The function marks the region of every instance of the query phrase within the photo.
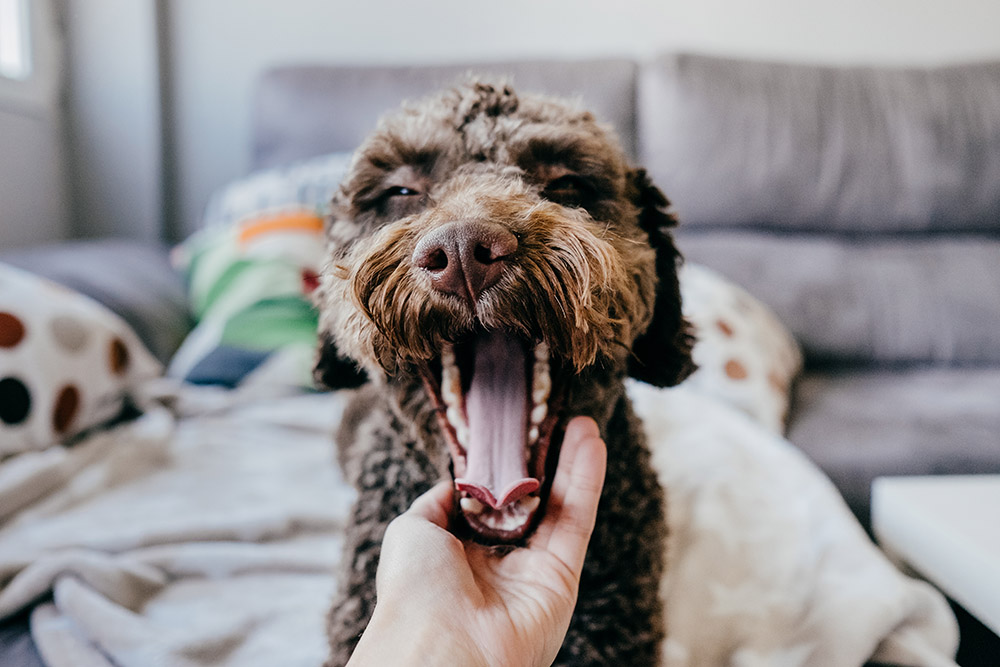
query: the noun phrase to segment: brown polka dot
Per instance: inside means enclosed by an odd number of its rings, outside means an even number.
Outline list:
[[[24,337],[25,333],[25,327],[19,318],[8,312],[0,312],[0,347],[7,348],[11,348],[19,344]]]
[[[748,374],[745,366],[739,361],[735,359],[730,359],[725,365],[725,372],[728,377],[734,380],[742,380],[747,378]]]
[[[84,348],[89,338],[89,333],[85,325],[80,321],[72,316],[61,315],[56,317],[51,321],[50,325],[53,336],[58,344],[65,349],[71,352],[78,352]]]
[[[121,375],[127,371],[130,361],[128,349],[124,343],[118,338],[114,338],[111,342],[109,353],[109,363],[111,372],[116,375]]]
[[[80,395],[78,389],[72,385],[66,385],[59,393],[54,404],[52,419],[53,426],[56,432],[62,434],[67,432],[78,414],[80,403]]]
[[[728,337],[733,337],[734,332],[730,324],[724,320],[720,319],[716,321],[716,326],[722,334]]]

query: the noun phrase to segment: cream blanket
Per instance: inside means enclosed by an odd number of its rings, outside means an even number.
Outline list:
[[[333,587],[341,531],[353,495],[336,470],[331,439],[345,397],[325,394],[266,399],[186,387],[175,396],[173,412],[155,408],[136,422],[93,436],[75,447],[22,455],[0,466],[0,618],[32,605],[31,632],[45,661],[53,667],[316,666],[325,654],[323,622]],[[629,389],[647,426],[656,462],[669,496],[668,576],[662,587],[670,632],[662,652],[666,665],[857,666],[870,656],[910,665],[950,665],[956,642],[956,625],[943,599],[928,586],[900,575],[867,539],[827,480],[790,445],[725,404],[690,389],[658,390],[634,383]]]

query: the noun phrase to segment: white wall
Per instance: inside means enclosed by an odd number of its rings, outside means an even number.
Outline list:
[[[162,223],[161,114],[159,70],[155,0],[64,0],[69,87],[67,100],[69,184],[72,198],[72,224],[76,236],[127,236],[155,241],[160,236]]]
[[[174,124],[177,213],[184,228],[195,224],[212,189],[247,171],[249,162],[249,107],[254,77],[267,65],[295,62],[388,63],[465,61],[555,56],[580,57],[608,55],[646,57],[660,51],[691,50],[710,53],[841,63],[938,63],[1000,56],[1000,3],[996,0],[669,0],[420,0],[281,0],[173,0],[169,3]]]
[[[56,114],[49,111],[8,110],[0,107],[0,144],[2,152],[0,159],[0,251],[67,237],[69,229],[63,174],[62,134],[60,120]]]

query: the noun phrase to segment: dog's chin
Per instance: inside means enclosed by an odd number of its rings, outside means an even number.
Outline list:
[[[473,539],[488,544],[518,544],[528,537],[543,515],[551,480],[548,474],[557,458],[561,437],[559,410],[563,393],[563,363],[552,357],[545,341],[530,341],[500,330],[476,330],[452,343],[444,343],[438,357],[420,367],[424,383],[436,410],[451,457],[457,517]]]

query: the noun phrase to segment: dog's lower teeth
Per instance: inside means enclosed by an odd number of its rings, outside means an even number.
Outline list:
[[[529,496],[528,497],[522,498],[519,502],[522,508],[524,508],[527,512],[531,513],[537,509],[540,503],[540,496]]]
[[[463,511],[472,514],[478,514],[482,513],[484,506],[478,499],[470,497],[462,497],[460,500],[460,505]]]
[[[534,444],[538,440],[539,436],[539,429],[537,425],[533,425],[529,431],[528,438],[529,444]]]

